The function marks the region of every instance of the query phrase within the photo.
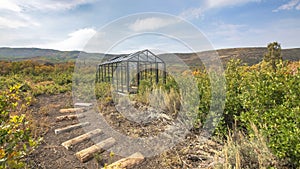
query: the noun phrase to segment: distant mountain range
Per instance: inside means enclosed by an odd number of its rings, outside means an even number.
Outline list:
[[[226,62],[232,59],[238,59],[242,60],[242,62],[247,64],[249,65],[253,65],[258,63],[262,61],[263,59],[264,54],[267,52],[267,48],[261,47],[253,47],[251,48],[237,48],[221,49],[214,51],[208,51],[195,53],[191,53],[185,54],[187,53],[181,54],[175,54],[178,56],[186,63],[189,65],[193,65],[197,66],[199,61],[199,56],[200,58],[204,58],[207,56],[211,55],[211,53],[213,53],[217,52],[218,55],[222,62],[223,63],[228,63]],[[296,61],[300,61],[300,48],[294,48],[292,49],[282,49],[282,56],[284,60]]]
[[[90,56],[103,57],[103,54],[95,53],[89,53],[78,51],[62,51],[50,49],[30,48],[8,48],[4,47],[6,48],[0,48],[0,60],[12,61],[29,60],[35,60],[43,62],[49,62],[54,63],[61,62],[74,61],[78,58],[79,54],[82,56]]]
[[[102,58],[105,54],[97,53],[89,53],[77,51],[62,51],[49,49],[29,48],[0,48],[0,60],[12,61],[29,60],[35,60],[43,62],[49,62],[54,63],[71,61],[75,61],[79,56],[90,57]],[[239,48],[221,49],[214,51],[209,51],[194,53],[174,53],[182,60],[188,65],[192,66],[196,66],[200,65],[200,61],[199,57],[204,58],[210,55],[215,52],[217,52],[222,62],[225,63],[229,60],[234,58],[241,59],[245,64],[252,65],[258,63],[262,60],[264,55],[267,51],[267,48],[259,47],[253,48]],[[300,48],[296,48],[292,49],[282,49],[282,56],[284,60],[299,61],[300,59]],[[174,54],[161,54],[160,57],[168,58],[168,56],[174,56]],[[110,55],[107,57],[112,57],[116,55]]]

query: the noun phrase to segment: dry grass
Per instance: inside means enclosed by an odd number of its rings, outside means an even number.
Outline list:
[[[222,168],[226,169],[237,168],[235,169],[244,168],[262,168],[260,169],[269,168],[280,168],[278,160],[275,156],[270,150],[267,146],[267,143],[265,138],[260,132],[255,125],[252,124],[251,126],[254,134],[249,137],[240,131],[236,130],[228,133],[227,141],[224,146],[222,152],[218,156],[222,158],[222,164],[221,162],[216,165],[216,168]]]
[[[181,97],[179,93],[173,89],[172,88],[169,92],[165,90],[161,87],[154,86],[152,90],[146,90],[143,94],[139,94],[133,99],[136,101],[144,104],[149,105],[154,108],[162,109],[163,110],[169,114],[172,114],[173,117],[176,116],[181,107]]]

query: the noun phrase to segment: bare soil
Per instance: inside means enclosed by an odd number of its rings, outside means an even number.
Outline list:
[[[101,168],[106,164],[116,161],[122,157],[115,155],[111,156],[110,152],[105,152],[101,154],[96,154],[93,159],[85,163],[82,163],[73,155],[77,152],[91,146],[95,143],[90,140],[86,141],[75,146],[68,150],[67,150],[60,144],[65,141],[85,133],[84,129],[78,129],[68,132],[56,135],[54,132],[55,129],[73,124],[78,123],[78,120],[56,122],[55,118],[60,115],[59,110],[63,108],[68,108],[73,107],[73,101],[70,93],[63,94],[48,96],[44,95],[37,97],[37,101],[31,105],[31,117],[34,121],[32,125],[34,128],[35,136],[43,138],[39,146],[26,158],[27,162],[34,168],[45,169],[59,168],[63,169],[84,168],[89,168],[94,169]],[[184,141],[157,156],[145,158],[144,162],[132,168],[135,169],[149,169],[180,168],[212,168],[215,164],[216,159],[214,159],[215,154],[221,151],[222,146],[211,140],[202,141],[201,130],[192,129],[186,137]],[[108,123],[116,129],[131,136],[146,137],[150,135],[154,135],[161,131],[163,127],[169,123],[169,120],[163,119],[141,125],[139,125],[119,116],[114,104],[107,104],[105,105],[101,105],[103,111],[103,115]],[[103,136],[98,136],[100,140],[105,138]]]

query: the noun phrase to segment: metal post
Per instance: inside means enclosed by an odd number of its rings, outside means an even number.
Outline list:
[[[111,69],[110,64],[107,65],[108,71],[108,82],[112,81],[111,80]]]
[[[146,76],[145,73],[146,64],[144,64],[142,71],[142,80],[145,79],[147,78],[144,76]]]
[[[116,69],[115,67],[116,75],[116,88],[118,92],[119,90],[119,74],[118,63],[116,63]]]
[[[140,82],[140,66],[138,61],[137,66],[137,88],[139,86]]]
[[[96,77],[95,81],[97,84],[98,73],[99,69],[98,71],[99,68],[97,68],[96,73],[95,79]]]
[[[123,87],[124,89],[124,82],[123,79],[124,81],[123,77],[124,79],[123,74],[124,71],[123,70],[124,65],[123,67],[123,63],[121,63],[121,68],[120,66],[121,70],[121,89],[123,93],[124,91]]]
[[[98,65],[99,74],[98,75],[99,82],[101,82],[101,67],[102,66]]]
[[[102,76],[102,68],[103,67],[99,66],[99,82],[101,82],[102,78],[101,80]]]
[[[108,81],[107,80],[106,66],[107,65],[103,65],[104,73],[104,82]]]
[[[111,63],[111,81],[113,81],[114,75],[114,65],[115,64]]]
[[[152,63],[150,65],[150,76],[151,84],[153,80],[152,81],[153,76],[152,78],[153,74]]]
[[[126,83],[127,87],[127,92],[130,92],[130,80],[129,67],[129,63],[127,60],[127,64],[126,69],[127,67],[126,74],[127,74],[126,79],[126,81],[127,85]]]
[[[148,66],[149,65],[145,64],[145,79],[147,79],[147,70]]]
[[[164,62],[163,65],[163,83],[166,84],[166,66]]]
[[[101,67],[101,79],[103,83],[104,79],[104,74],[103,69],[104,71],[103,66],[102,64]]]
[[[156,75],[156,84],[158,84],[159,80],[159,76],[158,67],[158,63],[155,63],[155,67]]]
[[[101,68],[102,67],[98,66],[98,82],[101,82],[100,78],[101,80]]]

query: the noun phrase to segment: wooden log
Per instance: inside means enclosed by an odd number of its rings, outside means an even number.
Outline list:
[[[65,115],[56,117],[56,121],[58,122],[59,121],[68,120],[72,120],[85,117],[85,115],[83,114],[73,114],[71,115]]]
[[[90,147],[80,151],[75,154],[78,159],[82,162],[86,162],[87,161],[93,157],[94,153],[98,152],[101,153],[105,151],[107,149],[113,146],[115,143],[116,142],[114,138],[111,137],[94,145]]]
[[[144,160],[144,156],[140,153],[139,152],[135,153],[130,156],[119,160],[101,169],[118,169],[129,168],[139,164]]]
[[[65,132],[71,131],[71,130],[75,129],[89,125],[91,124],[88,122],[83,122],[85,123],[80,123],[73,125],[72,125],[65,127],[57,129],[55,129],[55,134],[59,134]]]
[[[64,146],[67,150],[68,149],[72,146],[79,143],[84,141],[88,139],[99,135],[103,133],[101,130],[102,129],[97,129],[92,131],[91,131],[87,133],[74,138],[64,142],[60,145]]]
[[[92,106],[94,104],[90,103],[75,103],[74,106],[88,107]]]
[[[69,108],[65,109],[60,109],[59,112],[62,113],[75,113],[76,112],[81,113],[85,111],[85,109],[83,108]]]

